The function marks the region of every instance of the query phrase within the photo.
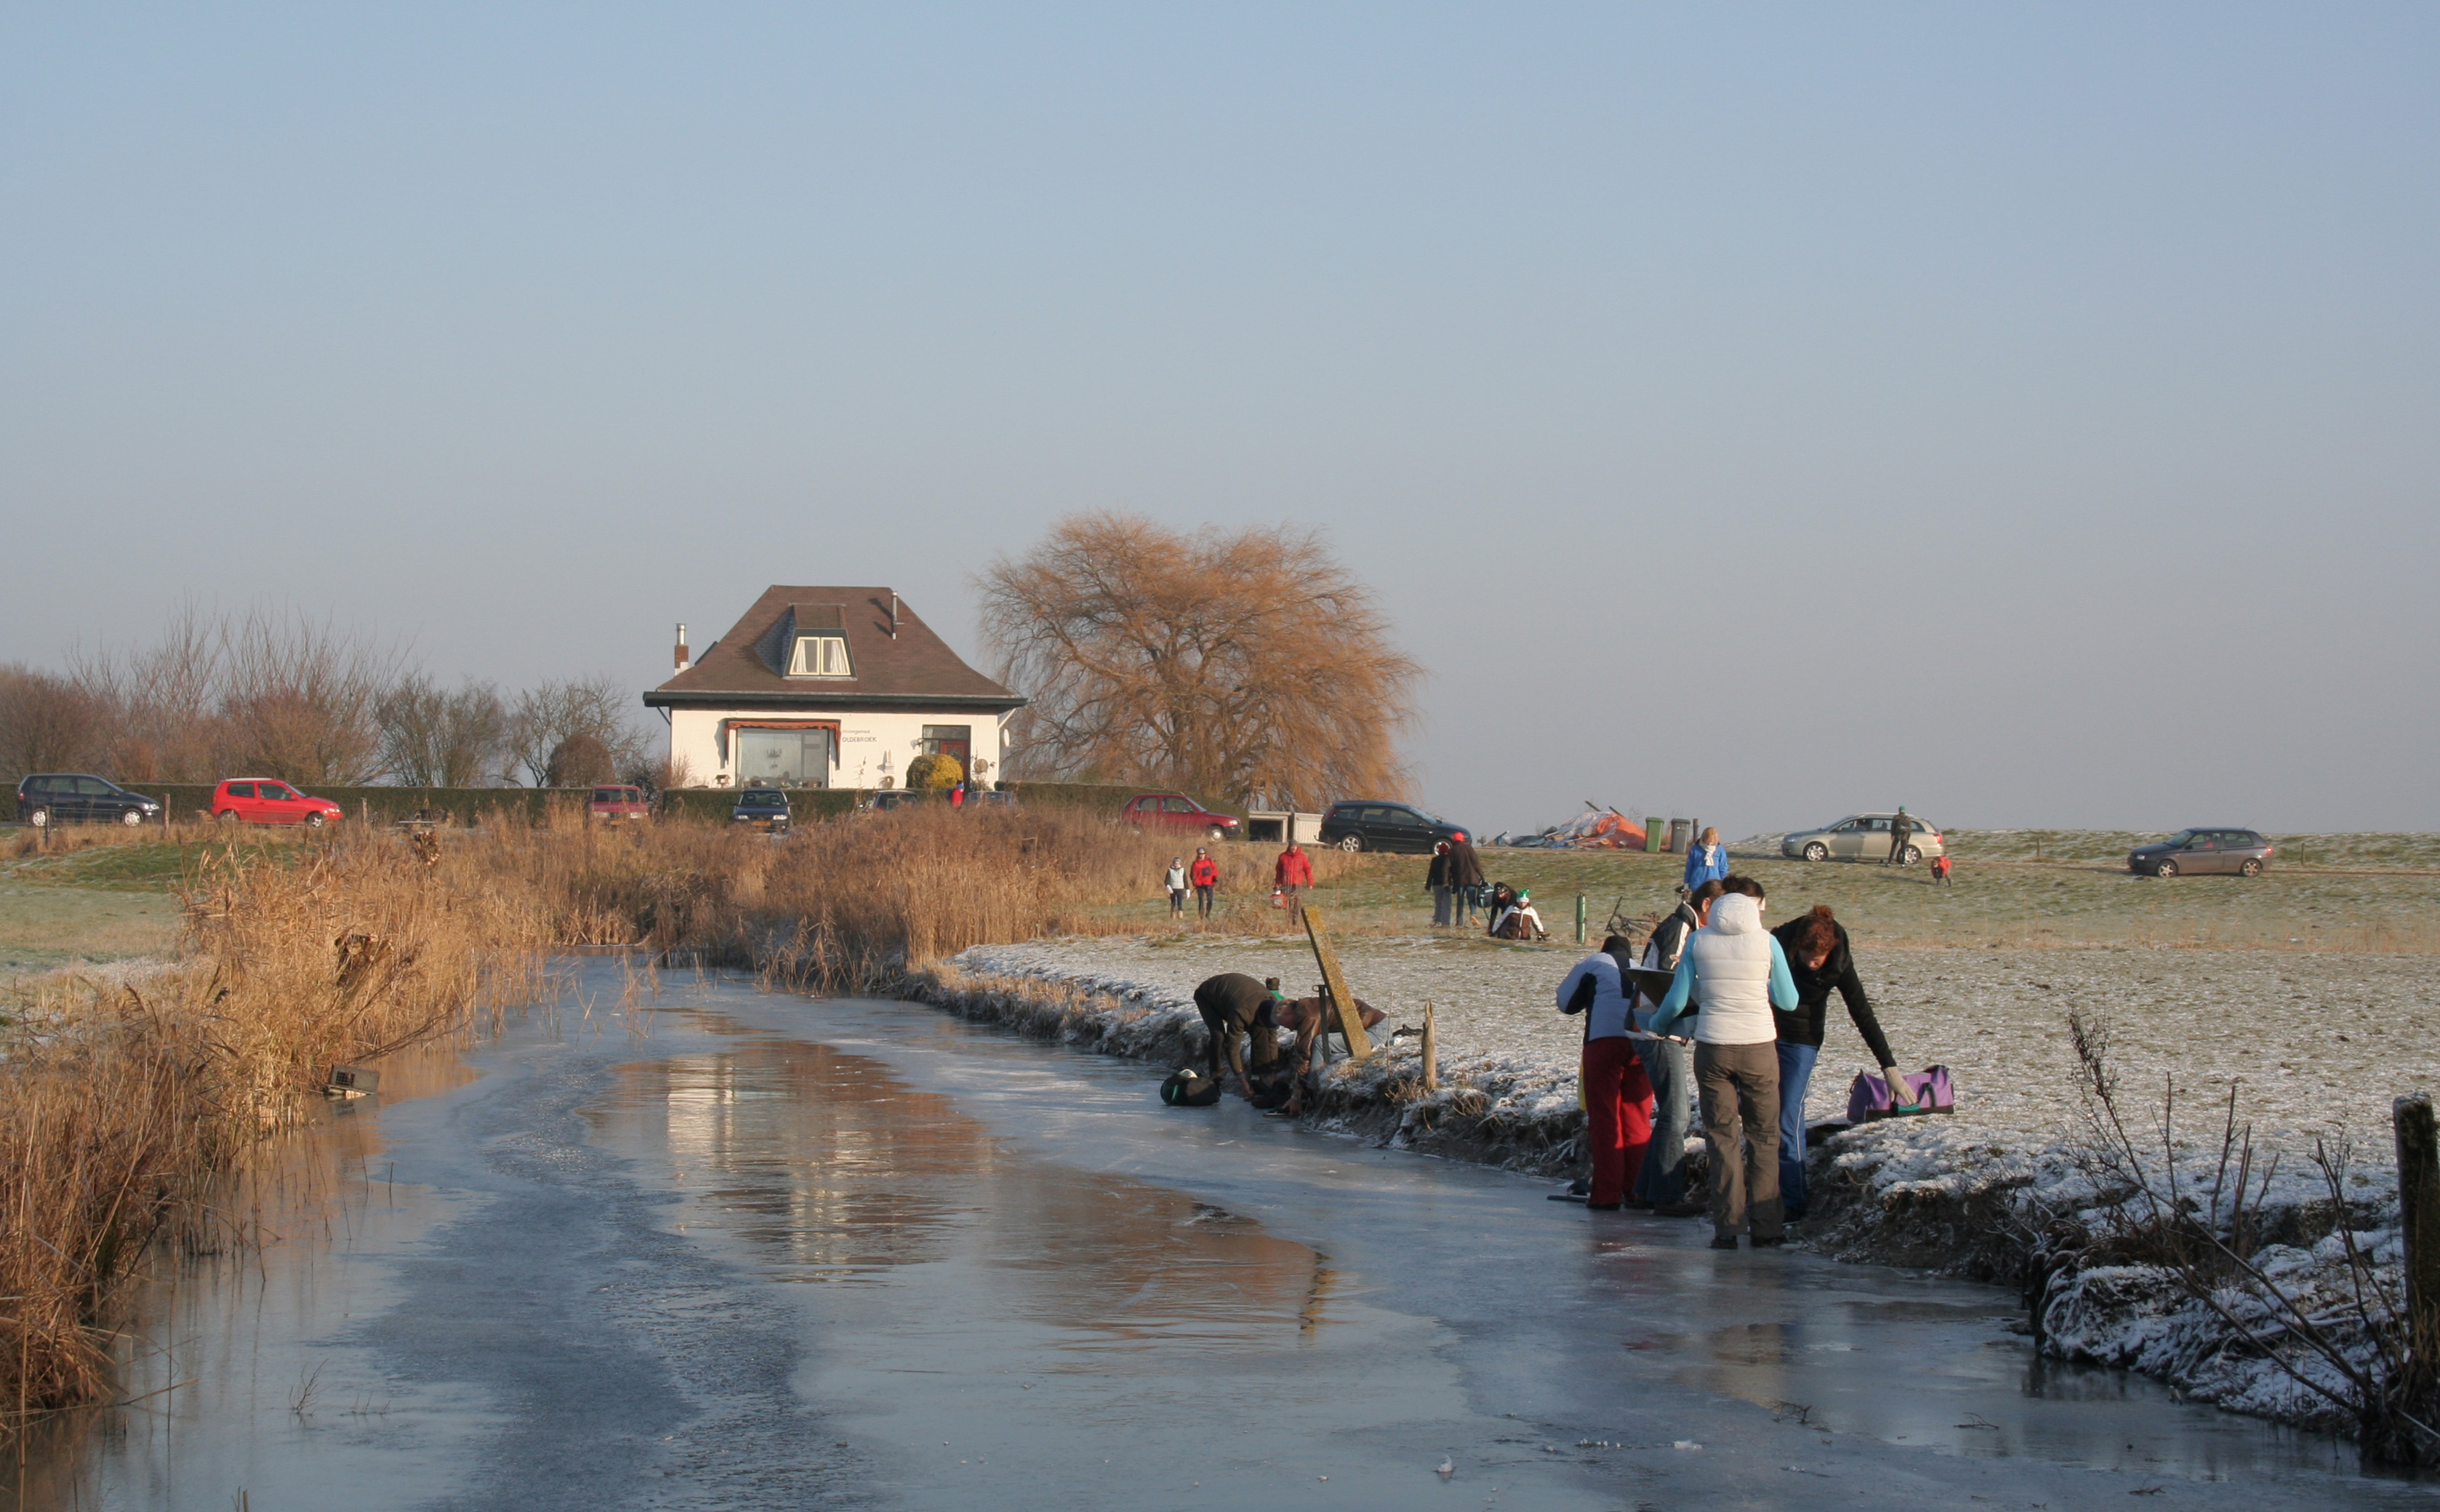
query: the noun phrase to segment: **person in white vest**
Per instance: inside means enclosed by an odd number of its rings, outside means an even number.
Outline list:
[[[1800,1002],[1781,943],[1763,927],[1764,890],[1749,878],[1733,875],[1703,883],[1693,896],[1701,926],[1687,944],[1669,990],[1652,1020],[1653,1033],[1671,1033],[1692,999],[1696,1005],[1695,1071],[1710,1153],[1713,1249],[1736,1249],[1738,1232],[1749,1229],[1755,1248],[1778,1246],[1785,1242],[1778,1166],[1779,1086],[1774,1007],[1791,1012]]]

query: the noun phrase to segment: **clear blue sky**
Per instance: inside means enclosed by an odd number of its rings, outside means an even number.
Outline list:
[[[583,671],[657,681],[676,619],[708,640],[771,581],[889,582],[972,654],[972,572],[1075,507],[1128,508],[1181,525],[1285,520],[1325,528],[1428,668],[1419,797],[1486,829],[1561,818],[1586,797],[1713,819],[1739,834],[1903,801],[1942,824],[2440,827],[2439,742],[2440,9],[2429,6],[1656,7],[547,7],[12,6],[0,15],[0,503],[11,546],[0,660],[54,661],[72,642],[146,638],[175,601],[282,602],[410,639],[432,670],[515,684]]]

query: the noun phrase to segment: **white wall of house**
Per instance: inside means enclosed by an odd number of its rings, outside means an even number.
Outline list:
[[[1002,753],[1002,716],[986,712],[834,712],[814,708],[776,710],[766,707],[680,707],[670,709],[670,755],[684,761],[691,787],[741,787],[748,774],[739,772],[740,730],[725,727],[727,721],[836,720],[841,730],[836,761],[822,786],[876,789],[887,775],[894,786],[903,785],[906,764],[924,751],[926,727],[966,727],[972,755],[989,765],[978,774],[986,782],[999,779]]]

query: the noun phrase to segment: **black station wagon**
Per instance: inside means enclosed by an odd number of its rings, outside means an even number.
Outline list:
[[[1438,842],[1469,839],[1466,830],[1412,806],[1398,802],[1366,800],[1336,803],[1323,814],[1319,832],[1319,844],[1350,851],[1372,850],[1430,853]]]

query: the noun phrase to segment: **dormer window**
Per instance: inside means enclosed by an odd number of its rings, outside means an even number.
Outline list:
[[[794,639],[787,675],[794,677],[830,677],[844,678],[852,676],[845,636],[837,634],[800,634]]]

